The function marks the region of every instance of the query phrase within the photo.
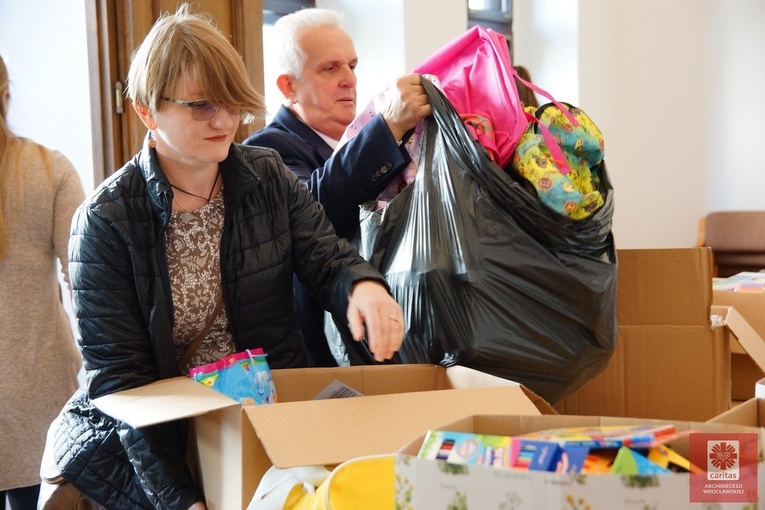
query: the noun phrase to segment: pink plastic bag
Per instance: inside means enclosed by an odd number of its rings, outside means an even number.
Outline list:
[[[443,47],[416,67],[413,72],[436,75],[440,81],[442,90],[459,114],[486,117],[494,126],[493,139],[474,134],[489,152],[496,154],[498,165],[503,167],[508,163],[528,123],[518,93],[508,47],[504,36],[492,30],[476,25]]]

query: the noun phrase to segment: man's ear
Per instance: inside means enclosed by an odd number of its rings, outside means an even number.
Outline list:
[[[133,105],[134,109],[139,116],[144,125],[150,130],[154,130],[157,126],[156,121],[153,114],[147,106],[139,102],[134,101]]]
[[[295,104],[297,101],[297,94],[294,85],[294,78],[287,74],[280,74],[277,78],[276,84],[279,89],[283,95],[291,104]]]

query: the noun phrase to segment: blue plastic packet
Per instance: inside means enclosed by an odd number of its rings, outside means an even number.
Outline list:
[[[270,369],[266,360],[266,354],[260,349],[254,349],[230,355],[216,362],[189,369],[190,377],[239,402],[243,405],[276,403],[277,399],[276,391]]]

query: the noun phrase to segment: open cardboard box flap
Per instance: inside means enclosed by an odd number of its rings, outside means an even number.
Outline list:
[[[708,423],[723,423],[746,426],[765,427],[765,399],[755,397],[737,405],[729,410],[709,420]]]
[[[765,342],[740,313],[735,308],[728,306],[712,305],[711,312],[714,327],[715,318],[719,318],[721,324],[726,326],[736,338],[745,351],[760,368],[765,372]]]
[[[438,423],[460,416],[470,415],[487,407],[487,402],[494,402],[497,409],[515,409],[517,414],[539,414],[540,410],[527,397],[521,385],[460,390],[444,390],[316,401],[299,402],[260,406],[245,406],[245,412],[274,466],[285,468],[303,465],[336,465],[348,459],[368,455],[389,453],[398,450],[403,442]]]
[[[717,305],[734,307],[747,321],[760,336],[765,339],[765,306],[765,291],[761,292],[746,292],[730,290],[720,290],[713,285],[713,299],[712,304]]]
[[[157,381],[147,385],[97,398],[92,401],[101,411],[130,425],[135,428],[191,417],[239,404],[235,401],[185,376]]]

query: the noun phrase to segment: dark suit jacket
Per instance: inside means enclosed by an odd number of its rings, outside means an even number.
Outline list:
[[[339,236],[348,239],[355,237],[359,229],[359,206],[377,197],[411,160],[404,147],[397,144],[381,115],[377,115],[352,139],[345,144],[334,154],[332,148],[314,131],[299,119],[287,108],[282,106],[270,124],[247,138],[245,144],[273,148],[280,154],[285,163],[307,186],[318,202],[322,204],[329,219]],[[298,307],[304,338],[315,363],[320,366],[336,366],[335,358],[330,352],[324,332],[324,316],[322,308],[309,292],[296,279],[295,288]],[[367,362],[372,358],[356,359],[351,362]]]

